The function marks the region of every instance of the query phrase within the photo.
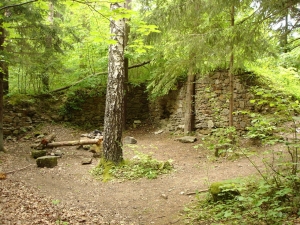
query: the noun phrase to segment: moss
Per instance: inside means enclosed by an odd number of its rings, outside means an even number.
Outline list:
[[[47,152],[46,150],[32,150],[31,152],[31,156],[35,159],[40,158],[38,157],[46,156]]]
[[[113,179],[113,175],[111,173],[111,169],[112,171],[113,167],[117,166],[121,166],[126,162],[122,162],[118,164],[117,164],[111,161],[108,161],[103,158],[101,158],[99,163],[97,167],[102,171],[102,181],[105,182],[109,181]]]
[[[240,193],[237,188],[236,184],[231,181],[224,181],[220,182],[216,182],[212,183],[209,190],[212,197],[214,201],[223,201],[233,199],[237,196],[241,194]]]
[[[42,156],[44,157],[40,157],[36,159],[37,166],[39,167],[43,167],[52,168],[56,166],[57,166],[57,157],[55,156]]]

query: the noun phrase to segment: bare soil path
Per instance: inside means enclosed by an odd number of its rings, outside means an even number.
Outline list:
[[[0,180],[0,225],[21,224],[107,224],[142,225],[155,224],[160,225],[175,224],[180,225],[184,223],[180,215],[185,205],[193,201],[196,197],[190,193],[208,188],[208,183],[232,178],[248,176],[257,172],[247,159],[241,158],[235,161],[226,160],[212,161],[207,159],[208,151],[200,148],[196,149],[193,147],[201,141],[190,144],[177,142],[175,137],[166,133],[155,135],[153,130],[148,130],[144,127],[126,132],[125,136],[132,136],[138,140],[134,149],[147,154],[153,154],[153,158],[160,160],[167,160],[172,159],[175,170],[169,174],[161,176],[154,180],[142,179],[131,181],[113,181],[104,183],[92,177],[89,171],[98,164],[98,159],[94,159],[91,165],[81,165],[81,159],[92,156],[90,152],[76,149],[76,147],[60,147],[59,150],[65,154],[59,159],[57,167],[50,169],[36,167],[35,160],[30,157],[30,147],[34,140],[23,138],[17,141],[11,141],[4,143],[8,153],[0,153],[0,172],[8,172],[32,164],[32,166],[8,175],[7,180]],[[56,141],[77,140],[83,132],[60,125],[47,124],[40,128],[40,132],[55,132],[57,136]],[[132,147],[126,146],[124,150],[124,158],[131,158],[133,154]],[[260,158],[256,157],[252,159],[258,162]]]

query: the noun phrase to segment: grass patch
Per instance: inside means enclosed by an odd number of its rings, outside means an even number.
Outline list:
[[[92,175],[93,175],[104,181],[108,181],[113,179],[128,180],[132,180],[141,178],[156,179],[160,175],[169,173],[173,168],[171,160],[165,161],[159,161],[155,159],[150,155],[144,154],[135,150],[135,156],[129,160],[125,160],[117,165],[111,162],[108,162],[103,159],[101,159],[98,166],[91,170]]]

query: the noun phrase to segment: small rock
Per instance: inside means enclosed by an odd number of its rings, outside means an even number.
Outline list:
[[[93,158],[101,158],[102,157],[102,153],[95,152],[94,154],[93,152]]]
[[[163,130],[159,130],[159,131],[154,132],[155,135],[163,133]]]
[[[6,139],[8,141],[12,141],[14,139],[10,136],[7,136]]]
[[[44,134],[40,134],[36,137],[39,139],[43,138],[44,137],[46,136]]]
[[[60,157],[61,158],[64,154],[64,153],[58,150],[53,154],[56,156]]]
[[[137,141],[134,137],[126,136],[124,139],[124,144],[136,144],[137,142]]]
[[[161,194],[161,197],[165,199],[168,199],[168,196],[165,194]]]
[[[84,158],[81,163],[83,165],[91,164],[92,162],[92,158]]]
[[[85,150],[90,150],[91,146],[89,145],[84,145],[81,147]]]

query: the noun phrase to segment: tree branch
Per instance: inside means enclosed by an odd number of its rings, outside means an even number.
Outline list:
[[[99,75],[105,75],[109,72],[100,72],[98,73],[97,73],[89,75],[82,79],[71,84],[64,87],[63,87],[50,91],[50,93],[53,93],[65,90],[71,88],[71,87],[76,85],[80,83],[88,78]],[[127,68],[130,69],[131,69],[144,66],[145,65],[150,63],[152,61],[147,61],[143,62],[139,64],[133,65]]]
[[[0,8],[0,11],[10,8],[16,7],[31,3],[38,1],[39,0],[33,0],[26,2],[17,4],[4,6]]]

